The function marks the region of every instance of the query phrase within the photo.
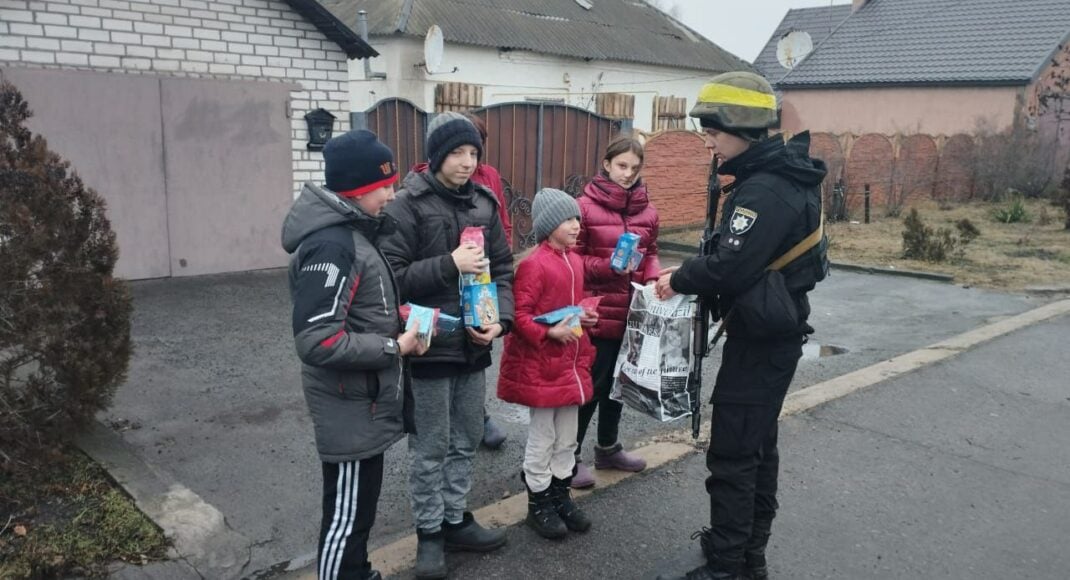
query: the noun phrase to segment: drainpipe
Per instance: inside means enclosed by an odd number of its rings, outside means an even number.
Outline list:
[[[360,36],[367,44],[369,41],[367,12],[361,9],[358,13],[358,27]],[[386,79],[386,73],[376,72],[371,72],[370,58],[364,58],[364,74],[366,80],[377,79]]]

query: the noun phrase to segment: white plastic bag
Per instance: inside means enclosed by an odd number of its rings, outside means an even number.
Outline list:
[[[678,295],[664,301],[657,299],[653,285],[643,286],[632,283],[635,290],[631,302],[623,341],[614,372],[614,382],[610,395],[611,399],[623,402],[634,409],[664,422],[687,416],[691,414],[691,397],[687,388],[692,358],[691,345],[694,296]]]

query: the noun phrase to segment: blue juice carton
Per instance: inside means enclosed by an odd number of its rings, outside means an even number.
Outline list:
[[[641,250],[637,249],[633,251],[633,252],[631,257],[629,261],[629,267],[633,272],[638,270],[643,260],[644,254]]]
[[[415,327],[417,331],[418,338],[424,345],[429,347],[436,323],[439,310],[418,305],[408,304],[409,312],[407,317],[405,329],[407,331]]]
[[[482,328],[500,322],[497,288],[496,283],[465,286],[461,289],[461,303],[464,323],[465,327]]]
[[[630,232],[626,232],[619,237],[615,248],[611,257],[610,265],[613,270],[620,272],[626,270],[631,262],[636,251],[640,239],[640,235]],[[641,260],[641,254],[639,259]]]

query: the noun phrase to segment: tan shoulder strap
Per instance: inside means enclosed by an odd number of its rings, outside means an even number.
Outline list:
[[[823,229],[824,223],[824,213],[822,210],[819,227],[813,232],[781,256],[767,267],[768,270],[779,270],[796,259],[819,243],[824,235]]]

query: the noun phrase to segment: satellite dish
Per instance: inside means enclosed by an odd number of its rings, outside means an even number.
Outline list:
[[[442,63],[444,48],[444,39],[442,31],[437,25],[431,25],[426,34],[424,45],[424,64],[427,72],[433,74],[440,71]]]
[[[776,55],[779,63],[785,68],[791,70],[804,58],[813,50],[813,42],[810,34],[804,31],[791,31],[783,36],[778,42]]]

